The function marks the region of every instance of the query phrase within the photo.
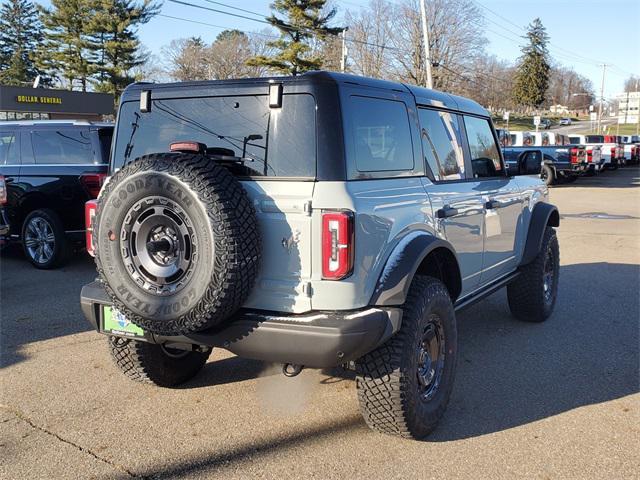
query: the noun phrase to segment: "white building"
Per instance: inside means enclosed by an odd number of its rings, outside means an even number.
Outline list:
[[[629,92],[617,95],[618,107],[618,123],[625,124],[633,124],[638,122],[638,118],[640,114],[640,92]]]

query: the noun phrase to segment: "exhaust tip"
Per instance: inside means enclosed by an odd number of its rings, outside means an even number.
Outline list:
[[[285,376],[290,378],[296,376],[300,374],[304,367],[303,365],[285,363],[282,368],[282,372]]]

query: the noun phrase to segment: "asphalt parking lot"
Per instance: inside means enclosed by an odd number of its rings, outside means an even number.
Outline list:
[[[200,376],[179,389],[161,389],[129,382],[111,363],[104,337],[90,330],[79,310],[79,287],[95,278],[93,262],[82,255],[62,270],[41,272],[31,268],[15,249],[3,252],[0,262],[0,352],[0,478],[277,478],[637,478],[640,467],[639,327],[640,317],[640,168],[628,168],[551,189],[551,200],[562,212],[559,234],[562,267],[558,303],[552,319],[541,325],[519,323],[511,318],[503,291],[459,314],[460,355],[455,389],[447,414],[434,434],[424,442],[403,440],[370,432],[359,415],[353,379],[339,371],[305,371],[293,380],[281,376],[277,368],[216,350]]]

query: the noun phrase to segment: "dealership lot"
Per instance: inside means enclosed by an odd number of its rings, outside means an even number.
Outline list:
[[[178,390],[161,389],[129,382],[109,361],[105,338],[89,329],[79,309],[79,287],[96,277],[92,260],[81,256],[61,270],[41,272],[29,267],[14,250],[3,253],[1,263],[0,478],[213,478],[298,478],[432,478],[529,476],[535,478],[635,478],[640,468],[640,397],[638,389],[640,295],[640,169],[629,168],[553,188],[550,197],[562,214],[559,235],[562,267],[558,303],[552,319],[541,325],[518,323],[510,317],[503,291],[459,314],[460,353],[456,386],[447,414],[434,434],[425,442],[407,441],[370,432],[359,415],[352,376],[343,372],[307,370],[293,380],[280,376],[278,368],[215,351],[202,374]]]

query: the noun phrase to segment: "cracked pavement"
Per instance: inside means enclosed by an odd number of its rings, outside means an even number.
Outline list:
[[[239,358],[217,349],[199,376],[179,389],[163,389],[130,382],[111,364],[104,337],[88,329],[79,307],[79,287],[95,278],[93,262],[81,254],[62,270],[48,272],[32,269],[16,250],[4,251],[0,259],[0,479],[144,478],[440,478],[636,478],[640,467],[639,323],[640,319],[640,168],[629,168],[553,188],[550,197],[564,215],[559,232],[562,265],[558,303],[552,319],[541,325],[520,324],[510,317],[503,290],[458,315],[460,344],[457,380],[449,408],[440,426],[428,440],[416,443],[370,432],[359,415],[352,375],[343,372],[306,370],[293,380],[281,376],[277,367]]]

